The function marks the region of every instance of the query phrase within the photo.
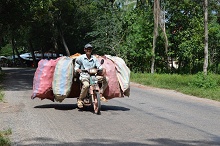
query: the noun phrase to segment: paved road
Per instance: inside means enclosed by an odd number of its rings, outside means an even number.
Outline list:
[[[85,111],[79,111],[76,105],[76,99],[65,99],[62,103],[54,102],[47,100],[41,100],[37,98],[33,100],[30,97],[32,93],[32,84],[34,69],[30,69],[2,68],[7,73],[7,77],[4,82],[5,92],[5,103],[0,103],[0,130],[11,128],[13,133],[10,137],[14,145],[22,146],[31,145],[39,146],[43,145],[48,146],[53,146],[58,145],[65,146],[80,145],[78,146],[117,145],[125,145],[132,146],[136,145],[153,146],[189,146],[187,145],[200,146],[211,145],[215,146],[220,145],[220,103],[213,101],[189,96],[170,90],[166,90],[142,86],[137,84],[132,83],[130,97],[112,99],[107,102],[102,102],[102,106],[101,115],[95,115],[89,109]]]

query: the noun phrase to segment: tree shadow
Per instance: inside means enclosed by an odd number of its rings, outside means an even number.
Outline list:
[[[145,142],[129,142],[131,141],[126,142],[124,138],[123,141],[107,139],[90,139],[86,138],[76,142],[63,142],[55,139],[43,137],[36,137],[38,138],[29,139],[25,139],[15,144],[18,145],[25,145],[25,143],[28,143],[35,146],[47,145],[48,146],[53,146],[57,145],[62,146],[75,146],[73,145],[82,146],[100,146],[104,145],[111,146],[193,146],[211,146],[209,145],[215,146],[219,146],[220,144],[219,142],[202,140],[194,140],[196,141],[190,140],[177,140],[165,138],[152,139],[148,139],[142,140]],[[32,142],[33,144],[30,143]]]
[[[5,74],[5,79],[3,80],[2,87],[7,91],[21,91],[32,90],[33,88],[33,81],[34,73],[36,69],[32,68],[3,68],[3,70]]]

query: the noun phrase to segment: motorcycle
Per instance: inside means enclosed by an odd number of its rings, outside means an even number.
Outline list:
[[[80,71],[85,72],[89,73],[90,76],[89,81],[89,88],[88,92],[86,96],[83,100],[83,104],[84,108],[86,106],[92,106],[95,114],[100,114],[101,108],[100,90],[99,83],[98,84],[98,79],[96,77],[99,72],[100,72],[99,67],[98,68],[84,69],[83,69]],[[101,60],[101,64],[100,66],[104,63],[104,59]],[[77,99],[78,101],[78,98]]]

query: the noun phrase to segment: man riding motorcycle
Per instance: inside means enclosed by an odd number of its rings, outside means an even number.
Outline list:
[[[79,78],[82,83],[81,93],[80,94],[79,98],[77,102],[77,106],[80,108],[83,108],[83,100],[86,96],[89,89],[89,79],[90,75],[86,72],[82,72],[82,70],[93,68],[96,68],[100,70],[100,72],[98,76],[95,77],[99,80],[98,81],[102,83],[102,85],[100,89],[100,95],[101,99],[105,99],[102,95],[104,92],[107,86],[107,82],[106,77],[100,75],[104,70],[100,64],[99,60],[93,55],[91,54],[93,48],[91,44],[86,44],[84,48],[84,50],[85,54],[83,54],[76,58],[75,63],[75,69],[74,67],[75,72],[79,73],[80,75],[80,77]]]

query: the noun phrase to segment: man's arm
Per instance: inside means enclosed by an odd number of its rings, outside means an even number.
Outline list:
[[[99,70],[98,75],[102,75],[101,76],[105,75],[106,71],[102,66],[100,63],[100,62],[97,58],[95,63],[96,63],[97,70],[98,69]]]
[[[100,63],[98,59],[96,57],[95,60],[95,64],[97,68],[97,69],[102,70],[103,68]]]
[[[78,58],[80,57],[76,58],[75,63],[75,67],[74,68],[75,72],[81,73],[80,65],[81,67],[80,63],[81,65],[80,60],[80,58]]]

